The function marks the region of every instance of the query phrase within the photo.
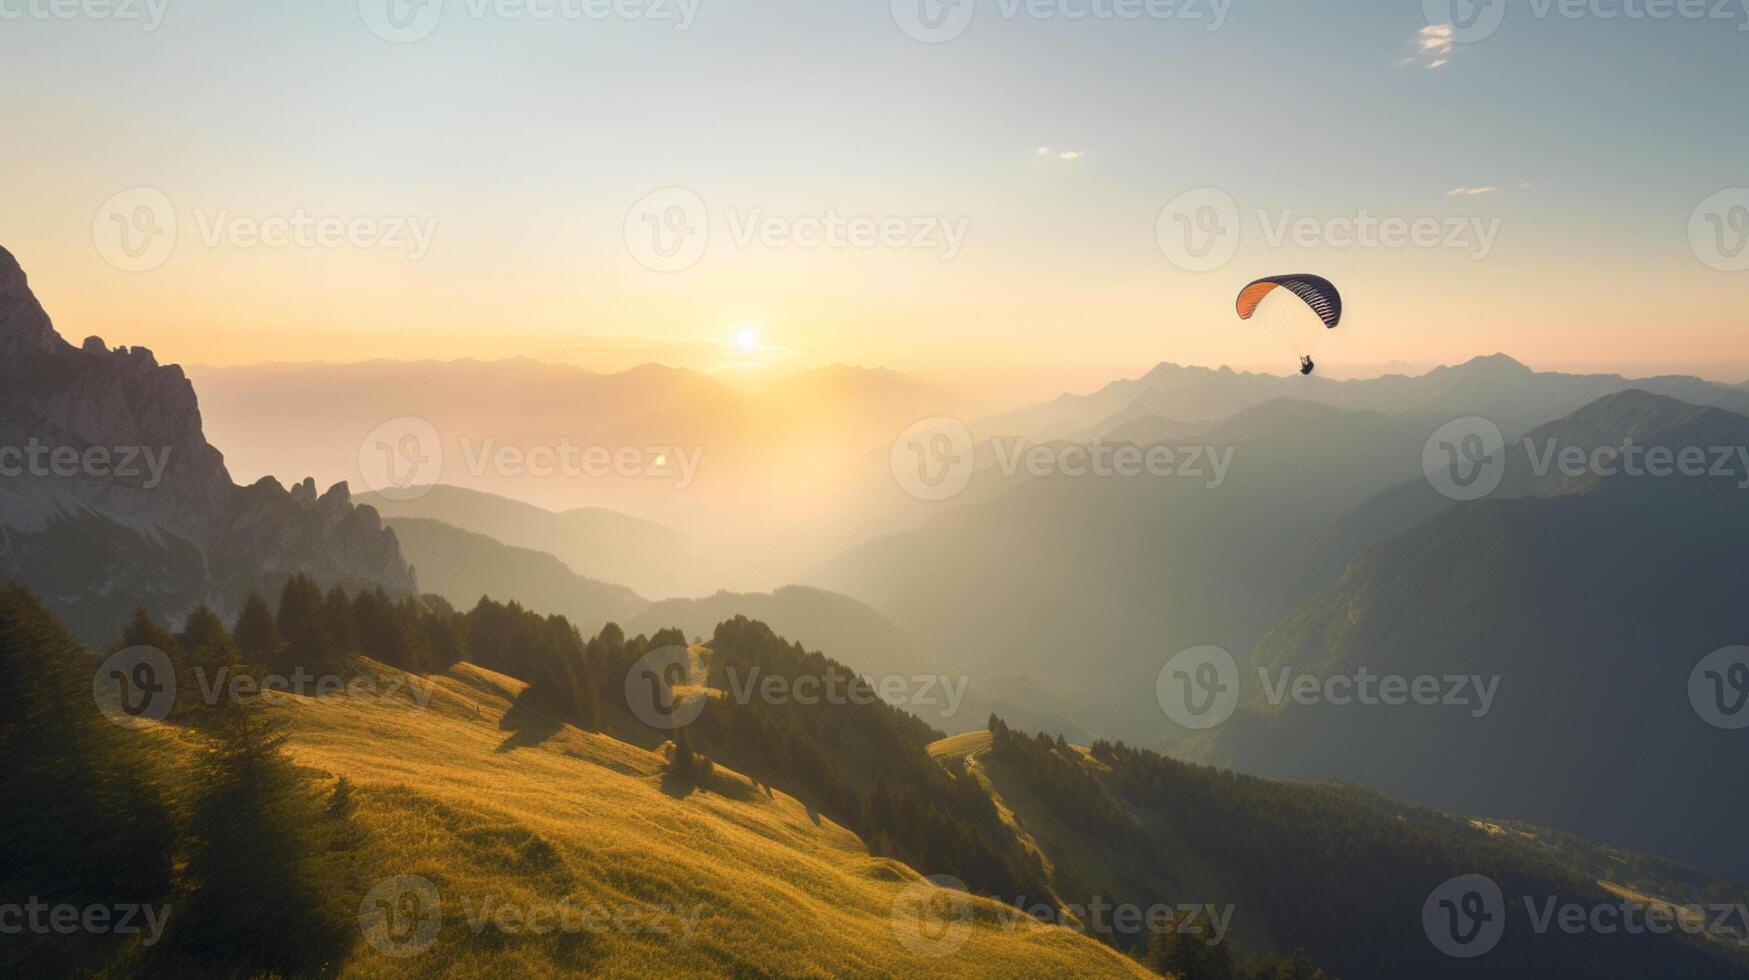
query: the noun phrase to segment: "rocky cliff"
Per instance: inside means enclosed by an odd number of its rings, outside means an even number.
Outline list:
[[[327,584],[411,592],[416,583],[393,535],[370,506],[354,506],[344,482],[320,495],[310,479],[289,489],[268,478],[244,488],[232,483],[221,454],[205,440],[195,391],[179,366],[161,365],[146,347],[110,347],[94,336],[76,348],[58,335],[11,253],[0,247],[0,580],[16,579],[30,586],[93,643],[113,633],[128,608],[137,603],[173,620],[201,600],[229,612],[250,589],[270,591],[291,574],[304,572]]]

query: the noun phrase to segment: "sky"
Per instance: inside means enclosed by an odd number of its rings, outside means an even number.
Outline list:
[[[63,334],[152,347],[164,361],[191,363],[523,356],[617,371],[648,360],[734,376],[836,363],[883,366],[965,385],[1081,389],[1167,361],[1288,372],[1294,361],[1268,333],[1234,319],[1232,296],[1253,277],[1318,272],[1344,288],[1348,317],[1316,351],[1328,374],[1354,376],[1505,351],[1538,368],[1749,378],[1749,0],[1660,7],[1657,0],[1342,2],[1214,0],[376,0],[240,3],[211,0],[0,0],[0,243],[17,255]]]

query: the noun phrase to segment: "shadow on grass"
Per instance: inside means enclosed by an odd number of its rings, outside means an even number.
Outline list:
[[[525,690],[502,718],[499,729],[511,733],[494,751],[504,753],[520,748],[537,746],[561,730],[563,724],[528,704],[528,691]]]
[[[757,798],[760,794],[759,789],[747,781],[713,772],[701,778],[686,776],[667,769],[661,777],[660,787],[663,792],[677,799],[683,799],[695,792],[707,792],[737,802],[744,802]]]

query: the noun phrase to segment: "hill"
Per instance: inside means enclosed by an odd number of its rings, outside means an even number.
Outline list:
[[[509,498],[455,486],[439,485],[426,488],[410,500],[373,493],[356,494],[357,503],[371,506],[386,519],[425,518],[488,537],[513,547],[548,552],[582,577],[622,585],[645,596],[684,595],[687,570],[687,544],[684,536],[662,525],[601,508],[579,508],[557,512]]]
[[[867,675],[920,669],[924,666],[910,638],[879,612],[848,596],[803,586],[787,586],[770,593],[744,593],[721,591],[703,598],[678,598],[655,601],[625,625],[633,632],[649,632],[672,625],[693,637],[710,633],[717,624],[740,613],[765,622],[783,634],[815,649],[832,649],[838,657]]]
[[[940,898],[966,913],[950,930],[952,949],[932,945],[940,934],[906,931],[941,890],[898,861],[872,856],[855,834],[791,797],[719,765],[702,781],[676,781],[671,755],[572,727],[534,706],[527,683],[465,662],[422,676],[363,657],[348,661],[349,688],[315,697],[284,690],[245,702],[212,701],[180,723],[115,728],[90,696],[91,665],[34,600],[10,586],[0,590],[0,673],[32,696],[0,705],[0,749],[10,754],[64,738],[61,752],[14,771],[0,793],[10,844],[0,864],[0,892],[8,902],[73,900],[87,867],[92,898],[149,900],[155,926],[135,932],[33,930],[0,946],[0,966],[24,976],[50,962],[76,975],[293,975],[359,977],[581,973],[633,977],[752,975],[983,975],[991,969],[1045,976],[1140,976],[1134,965],[1093,941],[961,892]],[[227,646],[221,626],[206,618],[200,650],[209,655]]]
[[[396,533],[404,553],[420,576],[423,589],[466,609],[482,596],[514,599],[531,609],[564,617],[591,633],[609,622],[623,622],[639,614],[648,602],[625,586],[605,583],[580,576],[552,555],[539,551],[509,546],[487,536],[462,530],[439,521],[419,518],[393,518],[385,523]]]
[[[956,696],[931,697],[931,704],[905,704],[906,710],[946,732],[980,730],[992,712],[1020,723],[1081,736],[1087,732],[1064,715],[1064,705],[1046,689],[1022,676],[969,671],[961,659],[919,646],[884,614],[849,596],[804,586],[787,586],[770,593],[720,593],[700,599],[673,599],[654,602],[625,624],[630,633],[651,633],[669,626],[695,638],[709,635],[717,624],[740,615],[765,623],[778,633],[810,649],[832,651],[833,658],[867,678],[936,676],[942,678],[943,691],[950,685]]]
[[[749,973],[795,975],[888,974],[923,969],[938,975],[986,975],[992,969],[1042,976],[1136,976],[1139,971],[1099,945],[1063,930],[1017,920],[1010,911],[968,896],[978,910],[961,951],[946,959],[924,959],[895,941],[894,910],[921,877],[896,861],[872,857],[856,836],[793,799],[719,766],[716,790],[684,792],[665,784],[662,754],[566,726],[551,726],[537,744],[509,747],[508,716],[524,684],[462,663],[438,678],[429,711],[391,703],[362,710],[344,702],[306,698],[286,711],[294,720],[287,746],[295,760],[356,785],[360,820],[378,848],[384,875],[417,875],[436,884],[443,898],[443,923],[428,948],[397,962],[361,942],[342,974],[408,976],[514,969],[532,975],[581,970],[601,975],[657,977]],[[620,910],[670,934],[606,932],[599,936],[470,935],[465,903],[486,901],[530,909],[568,898],[611,912]]]
[[[1633,977],[1646,974],[1730,977],[1749,973],[1736,933],[1695,937],[1536,932],[1523,917],[1543,895],[1585,907],[1618,904],[1625,893],[1664,906],[1738,900],[1730,887],[1655,858],[1601,850],[1527,825],[1500,826],[1394,801],[1349,784],[1276,782],[1195,766],[1103,741],[1086,748],[1018,732],[997,721],[990,732],[957,736],[929,747],[942,765],[971,774],[988,790],[1003,818],[1048,867],[1056,903],[1088,917],[1103,901],[1198,909],[1194,921],[1212,924],[1242,953],[1280,955],[1299,947],[1332,976],[1501,977]],[[1510,897],[1498,913],[1511,920],[1479,959],[1449,957],[1436,944],[1421,911],[1442,884],[1459,875],[1484,875]]]

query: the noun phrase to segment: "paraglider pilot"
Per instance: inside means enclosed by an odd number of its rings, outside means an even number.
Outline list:
[[[1300,373],[1305,376],[1311,375],[1315,369],[1315,365],[1310,355],[1301,357]]]

